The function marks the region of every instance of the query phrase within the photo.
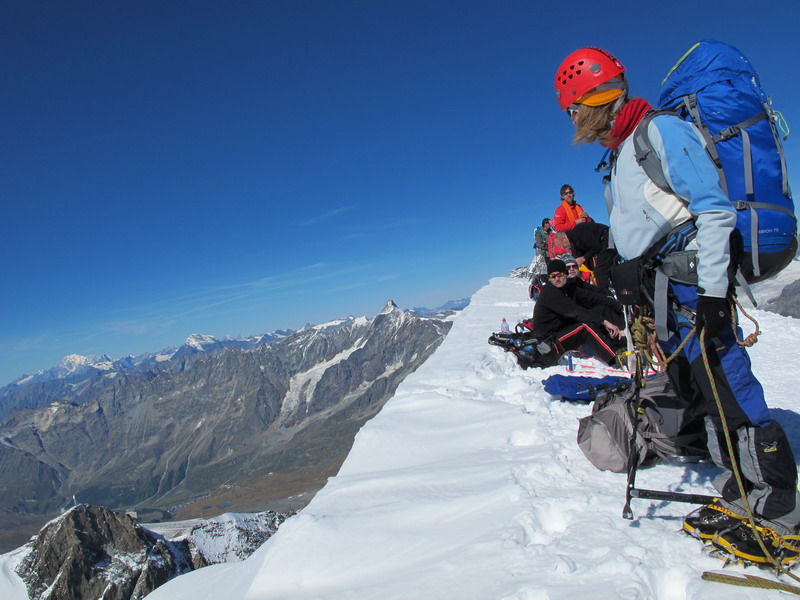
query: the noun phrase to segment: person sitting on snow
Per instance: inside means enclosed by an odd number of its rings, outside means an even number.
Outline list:
[[[563,260],[555,259],[548,264],[548,273],[550,281],[542,290],[535,304],[533,315],[534,331],[539,339],[552,339],[560,351],[576,350],[583,346],[588,346],[597,357],[611,365],[616,364],[616,353],[622,337],[619,327],[601,314],[601,306],[620,311],[620,305],[613,298],[576,287],[571,294],[567,294],[567,268]]]
[[[581,270],[579,262],[575,258],[568,256],[562,259],[567,267],[568,285],[575,287],[584,287],[593,291],[601,291],[598,287],[592,284],[591,279],[591,273],[585,270]]]
[[[567,282],[565,286],[566,294],[572,298],[574,289],[579,288],[589,292],[605,296],[609,296],[607,289],[601,288],[588,281],[583,275],[589,273],[580,270],[580,266],[575,258],[565,258],[564,262],[567,268]],[[612,303],[600,304],[596,305],[593,309],[599,312],[602,317],[609,320],[622,330],[625,326],[625,320],[621,305],[617,302]]]

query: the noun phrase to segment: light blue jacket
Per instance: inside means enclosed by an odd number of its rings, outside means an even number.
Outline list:
[[[706,153],[704,139],[692,124],[670,115],[661,115],[653,118],[648,127],[648,135],[661,162],[665,176],[675,194],[666,193],[655,185],[635,159],[633,139],[630,135],[622,144],[612,173],[610,186],[613,204],[610,216],[610,228],[619,254],[627,261],[643,253],[677,226],[694,219],[698,232],[693,244],[698,253],[698,292],[706,296],[725,297],[728,287],[727,267],[730,259],[729,238],[738,217],[721,187],[717,170]]]

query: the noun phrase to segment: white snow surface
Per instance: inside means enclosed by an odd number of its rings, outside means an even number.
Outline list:
[[[261,513],[227,513],[208,519],[194,519],[182,521],[144,524],[143,527],[161,535],[173,542],[190,538],[197,550],[208,560],[213,563],[220,563],[240,561],[254,550],[259,539],[263,539],[274,531],[273,523],[275,515],[267,512]],[[243,532],[249,532],[249,535],[243,537]]]
[[[345,360],[355,352],[363,347],[367,340],[366,338],[361,338],[351,347],[343,351],[326,361],[317,364],[309,370],[295,374],[290,380],[287,391],[281,405],[281,414],[284,418],[302,404],[308,404],[313,396],[317,385],[328,369]]]
[[[26,587],[22,579],[16,574],[15,569],[23,559],[25,555],[29,550],[26,546],[2,555],[0,555],[0,597],[4,600],[28,600],[28,596]]]
[[[588,405],[561,402],[543,391],[541,380],[566,368],[521,371],[512,356],[486,342],[504,317],[512,324],[532,313],[525,279],[496,278],[475,294],[436,353],[403,383],[381,412],[361,429],[341,470],[299,514],[289,519],[251,558],[240,563],[213,566],[176,578],[147,597],[152,600],[245,599],[407,600],[411,598],[532,600],[633,598],[669,600],[726,598],[731,600],[779,597],[780,593],[701,580],[704,570],[773,576],[753,567],[729,567],[702,552],[702,543],[680,532],[683,516],[695,507],[688,504],[633,500],[634,521],[621,519],[626,475],[599,471],[588,462],[576,444],[577,420],[591,411]],[[783,424],[799,456],[800,428],[800,374],[793,349],[800,334],[799,321],[751,308],[764,334],[751,352],[754,369],[764,385],[774,417]],[[686,465],[672,463],[639,470],[637,487],[685,492],[714,493],[710,483],[716,471],[712,464]],[[780,276],[785,282],[771,290],[770,297],[799,276],[800,265],[796,262]]]
[[[695,507],[688,504],[633,500],[634,521],[621,519],[626,475],[599,471],[590,464],[576,444],[577,420],[590,412],[591,406],[562,402],[544,392],[540,381],[550,374],[567,372],[565,367],[522,371],[511,355],[486,342],[504,317],[512,324],[532,314],[525,279],[497,278],[476,293],[434,355],[404,381],[380,413],[362,428],[342,468],[300,513],[286,521],[274,535],[246,561],[214,565],[179,577],[151,593],[147,600],[367,600],[452,599],[456,600],[689,599],[762,599],[786,597],[779,592],[707,582],[699,577],[705,571],[775,577],[754,567],[729,567],[702,552],[702,543],[680,532],[683,516]],[[764,332],[750,353],[755,371],[764,386],[772,412],[788,433],[796,457],[800,454],[800,369],[795,368],[800,321],[747,307]],[[712,464],[686,465],[675,463],[642,468],[637,475],[638,488],[714,494],[711,482],[716,471]],[[0,597],[6,600],[24,600],[10,567],[19,555],[0,555]],[[784,285],[800,278],[800,264],[796,261],[776,280],[755,289],[758,301],[778,295]],[[598,363],[582,363],[590,374]]]

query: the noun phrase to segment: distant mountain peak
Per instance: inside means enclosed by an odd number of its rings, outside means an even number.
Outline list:
[[[71,373],[83,367],[93,367],[99,369],[106,369],[110,368],[111,358],[106,355],[100,356],[86,356],[75,354],[69,354],[60,361],[59,367]]]
[[[199,334],[190,334],[183,344],[200,351],[204,351],[205,346],[219,342],[214,336]]]
[[[73,369],[78,366],[83,365],[88,363],[88,357],[76,354],[69,354],[60,360],[59,366],[68,369]]]
[[[392,299],[389,299],[384,307],[381,312],[381,314],[385,314],[389,313],[393,311],[399,310],[399,308]]]

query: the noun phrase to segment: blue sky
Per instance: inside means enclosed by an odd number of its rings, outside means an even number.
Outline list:
[[[693,43],[709,36],[733,43],[749,57],[788,123],[800,127],[797,63],[798,10],[789,2],[772,2],[756,11],[752,2],[576,2],[362,0],[49,2],[13,0],[0,5],[0,196],[3,220],[0,241],[0,384],[58,363],[65,354],[108,354],[114,358],[181,344],[188,334],[247,335],[350,315],[375,315],[390,297],[404,309],[469,296],[487,281],[531,260],[533,226],[556,208],[559,185],[569,181],[589,213],[606,223],[601,184],[592,169],[601,156],[600,147],[572,147],[570,123],[557,108],[553,91],[554,70],[569,51],[595,44],[614,52],[627,67],[633,93],[655,101],[662,76]],[[798,144],[791,137],[786,146],[790,173],[798,172]]]

